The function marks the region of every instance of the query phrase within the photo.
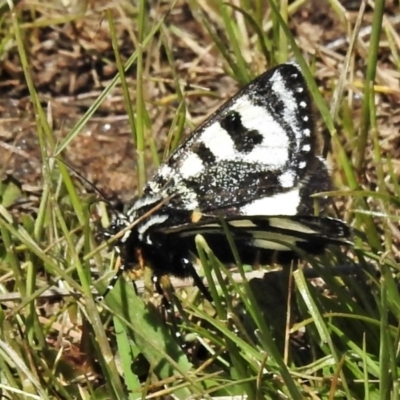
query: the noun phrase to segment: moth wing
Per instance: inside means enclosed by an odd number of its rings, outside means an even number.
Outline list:
[[[273,196],[284,194],[285,202],[297,196],[296,207],[300,204],[300,191],[311,172],[326,171],[326,166],[314,155],[316,148],[316,140],[313,130],[311,99],[304,79],[297,64],[284,64],[266,72],[254,80],[231,99],[199,127],[193,133],[171,156],[167,162],[162,165],[145,189],[147,195],[166,193],[172,197],[170,202],[171,208],[190,210],[199,209],[206,212],[221,211],[225,214],[242,212],[245,216],[254,213],[247,210],[241,210],[242,205]],[[276,209],[266,210],[269,215],[287,213]],[[279,199],[279,204],[283,204],[283,199]],[[323,177],[326,182],[327,172]]]
[[[351,244],[351,230],[345,223],[337,219],[327,217],[305,216],[273,216],[269,217],[260,215],[250,217],[232,217],[225,220],[227,227],[236,243],[245,244],[250,247],[269,250],[290,251],[293,246],[303,247],[302,244],[312,245],[319,251],[330,244]],[[189,223],[166,227],[160,227],[157,231],[165,235],[169,235],[176,240],[190,238],[193,242],[193,237],[198,234],[205,236],[206,240],[227,240],[220,218],[210,217],[196,223]]]

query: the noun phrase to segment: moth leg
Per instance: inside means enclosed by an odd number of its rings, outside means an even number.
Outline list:
[[[162,305],[166,310],[170,310],[171,308],[171,303],[172,299],[170,297],[172,296],[173,288],[168,278],[168,276],[155,274],[152,279],[155,288],[157,293],[161,296],[162,301]]]
[[[129,271],[132,270],[131,264],[126,261],[120,261],[121,263],[113,277],[111,277],[105,290],[102,295],[98,295],[95,300],[99,302],[103,301],[110,291],[114,288],[116,283],[121,276],[122,276],[125,271]],[[134,289],[136,294],[138,294],[138,290],[134,280],[132,280]],[[141,261],[141,258],[139,258],[139,261]]]
[[[103,301],[108,294],[114,287],[117,281],[122,275],[126,269],[124,264],[122,262],[121,264],[116,272],[112,278],[110,279],[106,288],[102,295],[98,295],[95,300],[99,302]]]
[[[195,284],[208,301],[211,303],[213,302],[211,295],[208,289],[204,284],[202,280],[197,273],[196,269],[194,267],[192,262],[186,258],[181,258],[180,261],[183,269],[188,273],[184,274],[193,278]]]
[[[173,298],[174,289],[172,286],[168,276],[166,275],[159,275],[155,274],[153,277],[153,283],[156,290],[161,296],[161,305],[162,315],[164,319],[164,322],[169,322],[171,326],[170,327],[170,331],[177,340],[180,346],[183,350],[186,348],[186,344],[184,343],[182,335],[179,330],[179,324],[177,316],[175,313],[175,307],[177,308],[178,314],[180,321],[185,320],[185,313],[180,304],[177,300]]]

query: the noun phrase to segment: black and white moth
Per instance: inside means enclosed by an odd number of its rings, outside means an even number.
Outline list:
[[[221,218],[225,219],[243,263],[261,261],[273,251],[291,253],[293,245],[308,252],[319,253],[329,244],[349,244],[350,230],[345,223],[337,219],[313,216],[315,201],[309,195],[329,190],[331,186],[328,170],[324,159],[317,154],[317,139],[313,126],[311,100],[305,81],[297,64],[286,63],[263,73],[235,95],[200,126],[178,147],[145,186],[143,196],[136,200],[126,213],[120,213],[113,220],[107,236],[113,236],[134,222],[139,222],[116,243],[124,262],[105,294],[111,288],[122,271],[142,259],[153,269],[155,276],[168,274],[180,277],[193,276],[200,283],[191,261],[191,252],[195,251],[194,235],[202,234],[219,259],[224,262],[233,262],[232,252],[221,224]],[[327,198],[319,198],[319,209],[323,210],[327,204]]]

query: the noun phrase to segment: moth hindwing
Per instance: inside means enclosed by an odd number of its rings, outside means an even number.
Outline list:
[[[291,251],[294,245],[311,252],[321,252],[328,243],[348,243],[350,231],[346,224],[338,220],[313,216],[315,200],[310,195],[331,189],[328,170],[324,160],[318,154],[318,144],[313,125],[311,99],[300,69],[295,63],[287,63],[276,67],[262,74],[235,95],[192,133],[171,155],[145,187],[143,196],[135,201],[126,213],[118,215],[111,227],[111,232],[115,233],[138,220],[136,225],[126,233],[119,243],[125,264],[129,266],[137,261],[137,253],[153,268],[156,275],[171,274],[182,278],[194,273],[190,258],[190,251],[194,250],[194,236],[199,233],[203,235],[211,247],[223,261],[232,261],[232,254],[220,222],[221,217],[225,219],[243,262],[252,263],[259,255],[267,254],[272,250]],[[326,206],[327,200],[323,198],[319,200],[320,211]]]

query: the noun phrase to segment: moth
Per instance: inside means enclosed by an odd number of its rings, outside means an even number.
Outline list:
[[[233,262],[233,255],[220,219],[225,221],[243,263],[266,260],[272,252],[292,255],[294,246],[310,253],[321,253],[328,244],[349,244],[351,230],[342,220],[314,215],[315,200],[310,195],[332,189],[326,161],[318,154],[318,142],[313,123],[311,98],[298,64],[286,63],[271,69],[256,78],[229,100],[193,132],[171,155],[146,185],[142,196],[134,201],[127,212],[116,214],[106,236],[112,236],[136,222],[120,239],[117,245],[124,263],[108,286],[105,296],[125,269],[142,260],[153,269],[155,276],[170,275],[182,278],[192,276],[197,284],[202,285],[193,266],[192,256],[195,251],[195,235],[201,234],[219,259],[224,262]],[[324,210],[328,202],[327,198],[318,198],[319,210]]]

